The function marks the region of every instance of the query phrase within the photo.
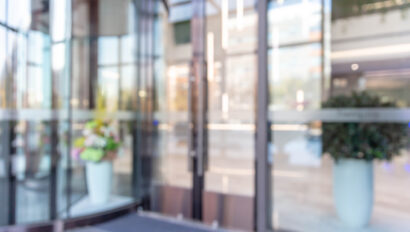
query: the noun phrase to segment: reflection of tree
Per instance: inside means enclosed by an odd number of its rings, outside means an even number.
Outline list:
[[[298,90],[303,90],[305,94],[305,108],[314,108],[319,106],[320,102],[320,83],[318,79],[312,78],[305,79],[299,78],[284,78],[279,82],[271,81],[270,94],[270,102],[277,106],[281,108],[294,108],[296,105],[296,94]]]
[[[187,105],[188,93],[186,89],[179,87],[176,90],[177,93],[174,99],[174,103],[173,106],[175,107],[174,110],[179,111],[186,111],[187,109]]]
[[[395,1],[391,0],[392,1],[380,0],[344,0],[342,1],[332,1],[332,21],[341,18],[345,18],[353,16],[357,16],[365,14],[378,13],[376,12],[384,13],[391,9],[400,9],[404,10],[410,7],[410,0],[399,1]]]
[[[0,89],[0,108],[6,108],[6,93],[4,89],[5,83],[6,82],[2,81],[0,82],[0,86],[3,86]]]
[[[106,96],[101,89],[98,92],[97,90],[96,109],[98,111],[105,111],[107,108],[107,98]]]
[[[131,89],[125,90],[127,89],[122,89],[121,92],[121,109],[125,110],[129,110],[137,108],[136,107],[136,102],[135,95],[136,97],[135,91],[129,90]]]
[[[171,96],[174,96],[171,100],[170,109],[172,111],[187,111],[188,109],[187,101],[188,97],[187,81],[186,78],[178,78],[176,82],[175,86],[170,86]]]
[[[377,88],[367,89],[367,92],[374,95],[380,96],[384,98],[389,98],[387,99],[397,102],[398,107],[406,107],[410,106],[410,95],[408,90],[410,89],[410,84],[404,84],[400,87],[390,88]]]

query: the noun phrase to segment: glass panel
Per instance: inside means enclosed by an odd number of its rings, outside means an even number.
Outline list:
[[[57,207],[56,212],[58,218],[63,218],[67,216],[68,204],[68,186],[67,180],[69,152],[69,138],[70,120],[66,116],[64,121],[62,118],[56,126],[55,132],[58,137],[58,144],[55,151],[59,156],[59,161],[56,168],[57,170],[55,174],[57,179],[56,194]],[[63,112],[67,110],[69,106],[69,97],[70,88],[69,67],[70,53],[68,52],[69,46],[69,40],[64,43],[57,43],[52,45],[52,49],[51,58],[52,56],[51,64],[53,75],[53,85],[52,87],[54,91],[58,90],[58,94],[53,93],[53,100],[54,107],[63,111]]]
[[[7,68],[6,59],[6,50],[7,52],[6,45],[7,47],[6,42],[7,41],[5,28],[2,26],[0,26],[0,107],[5,109],[6,105],[6,74],[6,66]]]
[[[6,196],[14,195],[14,201],[9,201],[13,198],[6,198],[14,212],[8,212],[6,223],[27,223],[42,222],[50,220],[52,212],[50,210],[50,198],[52,173],[51,169],[52,151],[56,144],[53,138],[54,126],[53,119],[44,115],[51,115],[52,88],[51,83],[50,40],[48,24],[48,17],[49,1],[45,1],[39,5],[26,0],[8,2],[6,27],[15,29],[7,29],[7,37],[2,36],[1,46],[7,45],[5,49],[7,60],[7,67],[2,65],[2,77],[7,69],[7,75],[1,79],[4,87],[1,92],[2,98],[1,109],[2,132],[5,138],[5,143],[2,148],[5,158],[12,161],[12,171],[6,173],[9,185],[5,188],[8,192]],[[9,114],[9,109],[18,110],[18,114]],[[32,17],[32,12],[39,12],[36,17]],[[32,56],[33,52],[37,56]]]
[[[135,123],[131,121],[119,121],[118,124],[115,124],[117,134],[122,142],[121,148],[117,158],[113,161],[113,194],[118,200],[122,200],[124,203],[130,200],[133,196],[134,189],[133,188],[133,155],[135,147],[134,142],[134,133],[133,128]]]
[[[0,22],[3,22],[4,23],[6,19],[6,0],[0,0]]]
[[[49,123],[42,123],[26,121],[20,121],[14,126],[15,139],[13,142],[15,151],[14,158],[16,167],[15,172],[17,184],[17,198],[16,213],[17,223],[29,223],[49,220],[50,178],[51,148],[51,129]]]
[[[98,43],[99,48],[98,49],[98,64],[101,65],[107,65],[118,64],[119,62],[119,39],[116,37],[100,37]]]
[[[306,8],[309,3],[319,7],[318,11],[305,11],[304,22],[318,22],[318,12],[322,12],[319,20],[321,27],[291,27],[296,23],[290,21],[286,28],[274,23],[269,26],[269,39],[273,42],[269,52],[270,102],[269,106],[272,138],[269,149],[274,166],[272,172],[273,194],[272,214],[273,228],[298,231],[398,231],[409,227],[410,200],[404,190],[409,184],[409,131],[407,114],[410,99],[406,90],[409,85],[410,51],[407,47],[409,18],[402,14],[408,10],[408,3],[392,2],[386,5],[381,1],[271,1],[269,12],[270,21],[286,20],[279,15],[286,15],[286,2],[295,9],[301,7]],[[291,37],[278,43],[291,29],[294,35],[310,35],[298,37],[296,44]],[[321,42],[311,38],[314,33],[320,33]]]
[[[31,21],[31,10],[36,8],[34,8],[35,7],[39,7],[38,5],[34,5],[34,7],[32,7],[31,1],[29,0],[9,0],[7,3],[8,8],[7,11],[7,24],[11,27],[18,29],[28,30],[32,22]],[[48,1],[46,1],[46,5],[48,5]],[[36,10],[40,10],[42,9],[38,9]]]
[[[70,11],[69,6],[71,5],[71,1],[69,0],[54,0],[52,3],[52,10],[51,10],[53,21],[51,22],[52,32],[52,40],[55,41],[61,41],[65,39],[66,39],[68,32],[67,34],[68,29],[67,26],[72,23],[67,24],[69,20],[69,13]]]
[[[137,52],[136,45],[136,39],[134,35],[129,35],[127,36],[121,37],[120,41],[121,45],[121,61],[124,63],[135,63],[136,61],[136,56]]]
[[[120,81],[121,83],[121,94],[120,105],[122,110],[135,110],[137,107],[137,95],[135,94],[137,90],[137,83],[136,78],[137,80],[136,66],[134,65],[129,65],[125,66],[122,66],[121,69]]]
[[[129,204],[135,201],[138,196],[134,188],[134,158],[137,147],[135,145],[136,138],[135,128],[137,117],[135,112],[136,108],[136,82],[137,78],[133,63],[138,56],[134,48],[122,46],[130,46],[134,44],[135,28],[131,26],[136,19],[134,14],[129,13],[136,10],[133,1],[123,0],[118,2],[108,1],[74,1],[73,14],[74,19],[73,31],[76,36],[72,44],[72,75],[73,79],[72,100],[73,110],[71,130],[71,150],[69,166],[72,170],[69,185],[70,190],[68,211],[69,217],[76,217],[106,211]],[[92,134],[97,134],[95,138],[110,137],[121,144],[113,152],[109,152],[107,147],[99,149],[96,144],[90,145],[94,141]],[[99,125],[100,122],[105,122],[105,126],[89,129],[94,123]],[[103,153],[103,158],[93,158],[96,153]],[[97,152],[92,154],[85,152]],[[109,13],[110,17],[106,17]]]
[[[192,217],[192,173],[190,172],[188,152],[188,81],[190,69],[189,63],[191,58],[192,45],[189,43],[182,45],[178,45],[173,36],[174,31],[173,22],[169,23],[167,14],[164,8],[157,8],[157,12],[158,16],[152,25],[151,30],[161,31],[161,33],[155,33],[155,38],[145,38],[154,42],[155,50],[148,55],[154,62],[151,67],[155,78],[155,99],[154,108],[155,112],[154,117],[154,135],[155,143],[153,152],[158,154],[158,158],[154,159],[154,180],[153,210],[167,214],[176,217]],[[169,54],[176,54],[171,56],[164,56],[164,51],[169,51]],[[140,46],[144,47],[144,42]],[[187,5],[189,9],[192,7]]]
[[[187,122],[187,114],[188,108],[187,104],[188,94],[188,80],[189,70],[188,65],[184,64],[171,66],[168,69],[166,81],[163,85],[167,88],[167,95],[165,101],[167,102],[167,106],[159,109],[160,122],[161,136],[161,143],[164,143],[161,150],[162,156],[161,167],[161,179],[163,183],[168,185],[189,188],[191,184],[191,175],[189,172],[187,154],[188,149],[187,144],[188,136],[187,131],[188,127]],[[175,166],[179,166],[179,168],[175,168]]]
[[[140,189],[143,197],[147,197],[147,191],[151,189],[151,179],[144,180],[142,185],[138,186],[140,179],[137,167],[141,167],[143,178],[150,177],[152,164],[156,160],[144,157],[139,160],[134,159],[139,151],[137,136],[142,129],[137,127],[138,123],[147,124],[152,118],[142,120],[137,111],[150,116],[157,109],[154,86],[158,83],[154,77],[154,72],[164,81],[163,52],[154,53],[153,41],[164,43],[161,38],[154,38],[154,20],[157,4],[152,1],[142,4],[151,8],[144,13],[144,23],[137,26],[140,22],[136,15],[138,2],[130,0],[104,1],[53,0],[49,1],[14,0],[0,0],[0,179],[0,225],[41,222],[105,211],[132,203],[138,199]],[[108,162],[112,169],[95,175],[90,174],[89,161],[76,159],[75,140],[83,135],[88,121],[98,119],[110,122],[113,130],[104,132],[120,143],[114,159]],[[96,183],[108,186],[108,200],[95,205],[91,192]],[[159,22],[165,26],[166,15],[164,11]],[[74,38],[67,38],[72,27]],[[12,163],[12,171],[8,170],[7,163]],[[158,119],[152,126],[159,127]],[[138,60],[141,54],[145,55],[143,60]],[[138,46],[144,48],[137,50],[137,42],[141,42]],[[136,40],[137,36],[143,37],[141,41]],[[137,35],[137,28],[143,33]],[[142,146],[151,149],[155,146]],[[58,208],[52,208],[55,202]]]
[[[306,45],[274,48],[269,51],[269,62],[268,66],[270,73],[270,97],[271,101],[270,108],[276,110],[290,110],[317,109],[320,107],[321,97],[321,88],[322,84],[321,75],[321,64],[322,66],[321,51],[322,45],[319,43],[311,43]]]
[[[309,42],[320,41],[322,34],[321,35],[322,19],[321,15],[322,13],[321,0],[285,0],[275,1],[277,0],[269,2],[268,19],[269,32],[268,41],[269,45],[271,46],[296,44]]]
[[[120,88],[119,83],[120,79],[118,67],[100,67],[98,70],[98,84],[97,103],[97,107],[103,107],[105,111],[111,112],[115,112],[118,108],[119,98],[119,94]]]
[[[72,100],[71,98],[73,108],[78,108],[85,109],[89,108],[90,100],[90,88],[91,82],[89,77],[90,61],[89,56],[90,50],[88,42],[86,39],[73,39],[72,44],[72,57],[76,58],[72,60],[72,77],[73,79],[71,84],[72,86]]]
[[[9,180],[7,171],[8,155],[8,151],[9,145],[8,140],[9,136],[7,132],[8,132],[8,122],[0,121],[0,150],[2,151],[0,154],[0,203],[2,206],[0,209],[0,226],[6,225],[8,224],[9,206],[10,202],[9,201]]]
[[[19,34],[15,46],[15,50],[17,53],[17,57],[16,59],[17,67],[15,79],[17,90],[15,94],[17,96],[16,101],[16,107],[20,108],[29,107],[28,98],[33,96],[33,102],[38,102],[39,98],[35,99],[33,93],[28,90],[29,86],[28,82],[31,80],[27,76],[30,72],[30,77],[37,76],[38,79],[40,79],[40,84],[42,81],[42,74],[43,70],[40,66],[45,62],[41,61],[35,66],[37,72],[32,72],[34,67],[34,63],[28,61],[28,53],[27,38],[23,35]],[[39,92],[38,95],[40,95],[44,92]]]
[[[257,72],[256,50],[257,46],[257,15],[255,7],[256,1],[230,1],[224,0],[217,3],[207,0],[206,29],[207,42],[208,106],[209,113],[208,136],[208,168],[205,175],[204,210],[204,221],[221,227],[245,230],[253,230],[254,173],[254,134],[255,84]]]

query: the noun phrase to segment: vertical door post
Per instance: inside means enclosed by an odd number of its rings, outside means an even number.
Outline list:
[[[202,194],[204,186],[204,173],[206,165],[207,155],[207,89],[206,66],[205,58],[206,44],[205,32],[206,28],[205,13],[206,0],[193,0],[192,2],[193,14],[191,24],[191,40],[193,49],[191,69],[191,73],[189,81],[189,151],[190,159],[193,175],[193,202],[192,215],[194,219],[202,220]]]
[[[256,227],[257,231],[267,231],[269,227],[269,216],[270,199],[269,195],[270,189],[270,175],[268,159],[268,134],[270,131],[268,127],[268,82],[267,53],[268,49],[267,36],[267,0],[259,0],[257,4],[258,18],[258,67],[257,88],[256,131],[255,153],[256,157],[256,195],[255,193],[256,201],[255,207]]]

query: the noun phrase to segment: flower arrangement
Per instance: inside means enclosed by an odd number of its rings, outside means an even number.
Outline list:
[[[74,141],[74,148],[72,152],[72,156],[76,159],[80,158],[85,161],[95,162],[99,162],[103,160],[113,160],[116,156],[117,149],[119,148],[120,144],[118,137],[114,133],[114,129],[110,125],[110,124],[101,120],[92,120],[87,122],[81,136]]]

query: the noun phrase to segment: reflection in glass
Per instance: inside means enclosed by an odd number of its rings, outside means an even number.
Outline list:
[[[6,18],[6,1],[8,0],[0,0],[0,22],[5,22]]]
[[[134,202],[135,193],[134,184],[135,128],[137,104],[137,50],[135,24],[137,20],[135,1],[88,1],[66,0],[41,1],[19,0],[0,0],[0,135],[1,139],[0,172],[0,198],[4,199],[0,213],[0,224],[37,223],[62,218],[79,216],[76,212],[85,214],[103,211]],[[112,121],[123,143],[119,157],[114,162],[112,192],[114,196],[110,204],[102,206],[91,206],[86,202],[87,190],[85,179],[85,163],[72,160],[69,154],[73,139],[82,131],[85,122],[98,116]],[[3,165],[13,159],[13,172],[9,173]],[[8,209],[16,209],[10,213]]]
[[[10,27],[16,28],[24,30],[28,30],[32,22],[31,21],[31,10],[35,8],[31,6],[31,1],[29,0],[19,0],[21,1],[6,0],[7,2],[8,9],[7,10],[7,22]],[[49,4],[47,0],[46,5],[48,5]],[[40,9],[41,11],[41,6]]]
[[[0,105],[1,109],[6,107],[6,83],[7,74],[6,70],[7,66],[6,61],[6,50],[7,52],[6,45],[6,41],[7,41],[5,28],[1,27],[0,28]]]
[[[16,154],[14,155],[17,163],[15,172],[17,184],[16,195],[17,195],[16,220],[17,223],[30,223],[40,221],[47,221],[49,218],[49,208],[48,201],[49,197],[50,181],[51,143],[51,128],[49,122],[41,123],[25,121],[19,121],[14,128],[15,135],[14,146]]]
[[[272,139],[270,146],[270,152],[273,156],[274,167],[272,171],[273,187],[273,196],[272,215],[273,227],[299,231],[350,231],[353,224],[344,217],[339,202],[344,195],[344,208],[351,202],[360,198],[356,205],[366,203],[368,207],[373,208],[369,223],[355,223],[364,231],[400,231],[404,228],[408,228],[410,200],[402,191],[409,185],[408,176],[409,153],[408,148],[408,118],[404,116],[408,106],[408,95],[405,89],[408,84],[409,54],[407,47],[407,31],[409,18],[402,15],[408,10],[408,3],[381,4],[382,1],[368,2],[324,1],[272,1],[269,15],[271,24],[269,34],[272,48],[269,55],[270,81],[270,104]],[[337,163],[328,155],[329,151],[332,155],[351,156],[360,159],[364,157],[380,157],[381,160],[362,162],[362,167],[348,171],[356,175],[348,180],[340,174],[343,166],[351,161]],[[347,184],[355,183],[359,178],[359,172],[373,169],[374,181],[370,170],[366,174],[370,181],[359,186],[368,186],[356,194],[349,195],[355,190]],[[286,9],[302,7],[306,7],[310,4],[318,6],[317,11],[307,11],[303,14],[284,17],[278,17],[286,14]],[[374,105],[370,98],[359,98],[360,105],[351,104],[351,92],[357,92],[360,96],[364,91],[380,100],[379,105]],[[337,96],[344,96],[339,103],[330,107],[322,108],[322,102]],[[357,214],[358,210],[352,210],[347,215],[353,216],[357,219],[364,215]],[[285,39],[286,34],[294,36]],[[295,217],[301,213],[304,217]]]
[[[287,45],[310,42],[319,42],[322,36],[321,32],[322,20],[322,0],[281,0],[279,1],[270,1],[268,15],[268,20],[270,33],[268,37],[269,46],[282,45]]]
[[[99,57],[98,58],[98,63],[99,65],[103,65],[118,64],[119,62],[119,39],[116,37],[100,37],[98,43],[99,48],[98,49],[98,53]]]
[[[152,25],[152,29],[156,32],[160,32],[155,37],[145,36],[141,42],[144,47],[149,40],[153,41],[155,47],[154,51],[148,53],[146,57],[153,60],[153,64],[147,60],[144,63],[144,67],[152,70],[156,79],[153,88],[155,96],[154,109],[154,121],[152,127],[152,152],[159,155],[153,159],[153,167],[154,171],[153,175],[154,181],[152,198],[153,204],[153,210],[175,217],[192,217],[191,206],[192,208],[192,174],[190,170],[188,151],[188,84],[190,73],[190,63],[192,45],[190,43],[180,44],[173,35],[176,33],[174,24],[181,21],[173,19],[168,20],[168,16],[164,7],[158,9],[158,18],[155,18]],[[188,8],[184,13],[185,15],[191,8],[191,4],[184,4],[170,8],[170,18],[178,8]],[[149,89],[142,89],[142,95],[145,96],[146,90],[152,91]],[[162,56],[165,51],[173,56]],[[190,31],[185,31],[184,34],[190,34]],[[189,26],[184,28],[190,30]]]
[[[321,44],[317,43],[312,43],[308,45],[284,47],[285,48],[274,48],[269,53],[270,62],[269,62],[271,91],[270,95],[271,103],[270,108],[279,110],[298,109],[296,110],[311,109],[317,109],[320,107],[321,97],[321,64]]]
[[[97,102],[97,109],[103,109],[109,112],[113,112],[118,109],[119,98],[118,93],[119,95],[119,77],[120,79],[119,73],[117,67],[105,67],[103,68],[99,68],[98,73],[98,78],[99,76],[98,83]]]
[[[257,62],[255,52],[257,48],[257,14],[255,8],[256,1],[207,1],[206,14],[206,21],[208,92],[208,152],[207,169],[205,173],[204,200],[204,219],[205,223],[217,225],[224,228],[238,228],[248,230],[253,230],[252,214],[254,191],[254,123],[255,118],[254,111],[255,84],[257,71]]]

